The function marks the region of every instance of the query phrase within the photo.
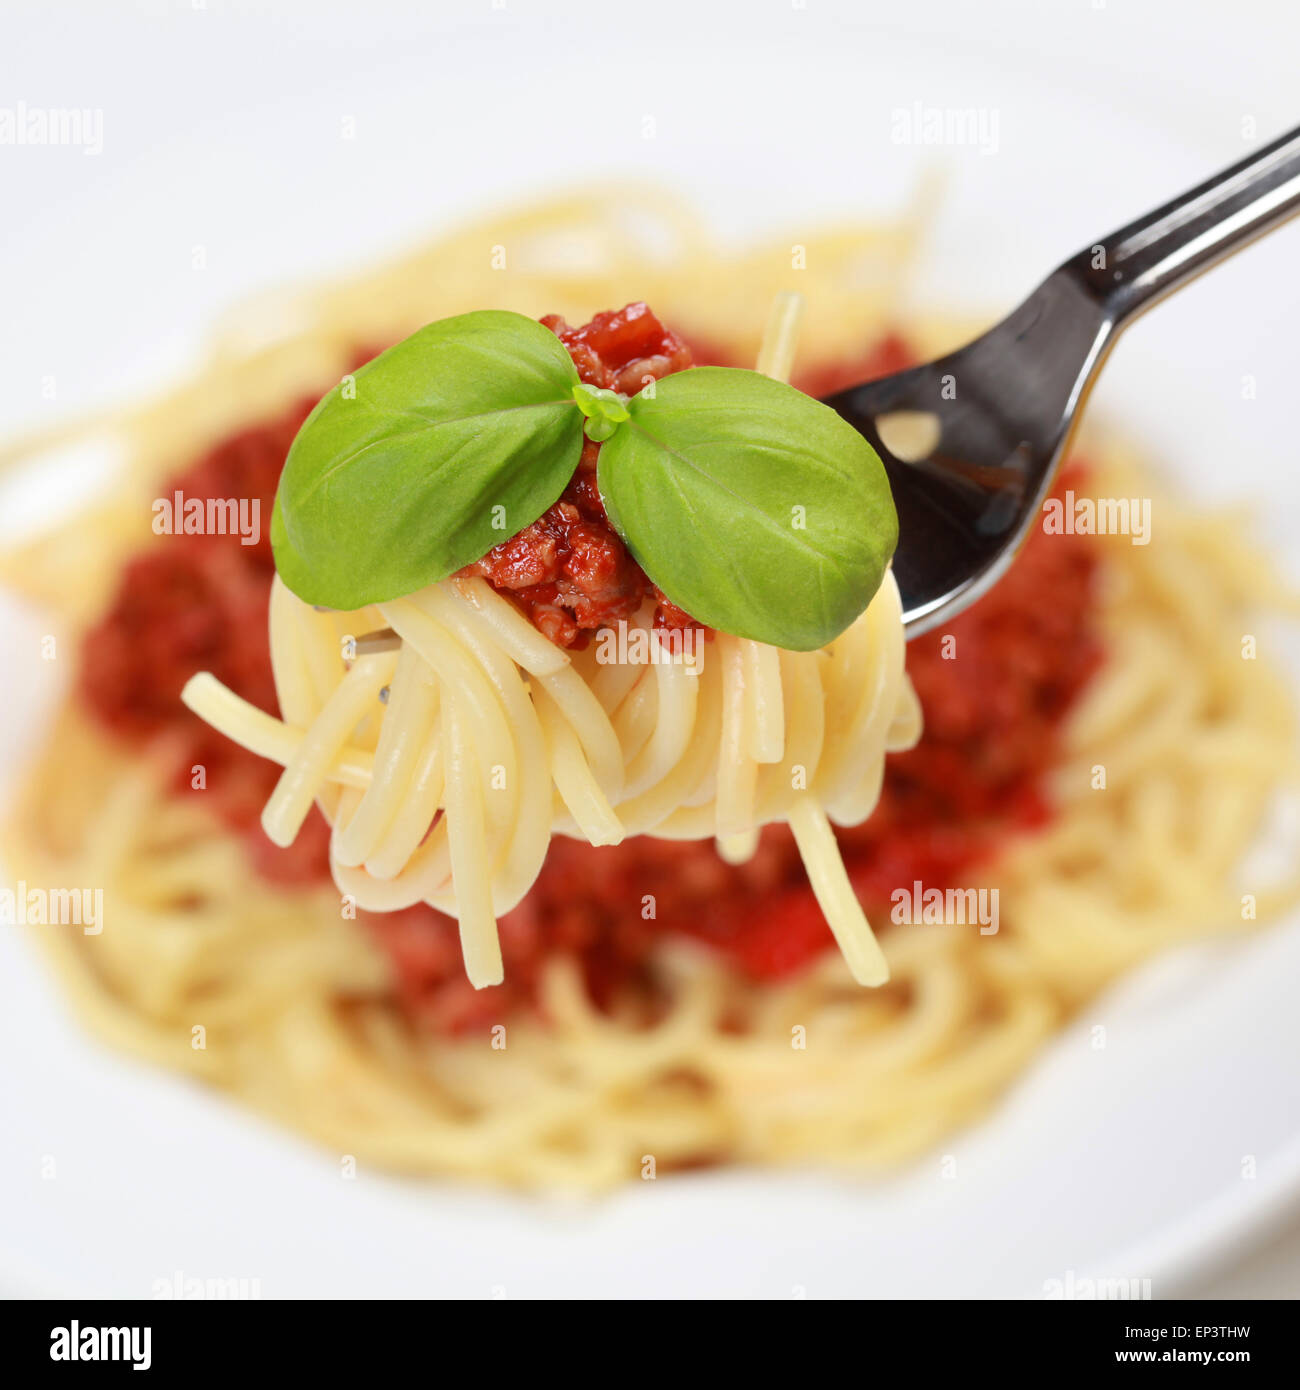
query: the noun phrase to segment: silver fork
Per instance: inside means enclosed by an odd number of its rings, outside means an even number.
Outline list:
[[[825,399],[881,453],[899,513],[900,542],[893,562],[909,638],[938,625],[983,594],[1003,574],[1040,511],[1090,387],[1120,331],[1146,309],[1211,266],[1300,211],[1300,127],[1066,261],[1002,322],[966,347],[933,362],[835,394]]]

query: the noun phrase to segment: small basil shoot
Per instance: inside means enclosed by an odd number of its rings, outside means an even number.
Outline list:
[[[573,388],[573,396],[583,414],[588,417],[583,428],[587,436],[594,442],[600,443],[610,438],[618,427],[630,418],[625,398],[611,390],[580,384]]]
[[[710,627],[797,651],[822,647],[854,621],[878,589],[897,540],[897,521],[883,466],[869,444],[833,411],[790,387],[742,369],[701,368],[671,375],[632,399],[581,383],[562,342],[541,324],[517,314],[488,310],[434,322],[380,356],[322,399],[305,422],[289,452],[270,525],[276,565],[286,585],[308,602],[346,610],[404,595],[452,574],[536,520],[559,498],[578,464],[584,435],[601,445],[596,479],[610,521],[648,576],[675,605]]]

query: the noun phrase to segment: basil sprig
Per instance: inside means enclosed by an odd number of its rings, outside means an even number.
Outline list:
[[[631,399],[582,384],[560,339],[537,322],[511,312],[483,311],[434,322],[360,369],[322,399],[302,427],[289,452],[271,520],[276,566],[289,588],[310,603],[347,610],[405,595],[453,573],[536,520],[557,500],[578,465],[584,432],[602,445],[596,479],[611,522],[645,572],[672,602],[709,627],[794,650],[814,650],[837,636],[861,613],[878,588],[897,540],[897,522],[884,470],[869,443],[833,411],[788,386],[743,369],[699,368],[669,376]]]

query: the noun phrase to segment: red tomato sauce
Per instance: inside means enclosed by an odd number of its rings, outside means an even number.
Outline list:
[[[585,439],[578,467],[562,497],[541,518],[492,550],[460,573],[480,575],[514,602],[552,642],[564,648],[585,647],[594,631],[630,618],[651,594],[656,599],[655,627],[675,630],[696,624],[666,599],[640,568],[608,521],[595,479],[600,445]],[[644,303],[636,302],[620,310],[598,314],[587,324],[574,329],[555,314],[542,319],[567,348],[581,379],[590,385],[633,395],[649,382],[694,365],[691,350],[681,338],[665,327]]]
[[[1064,718],[1103,657],[1094,611],[1097,552],[1089,537],[1035,533],[1003,581],[945,628],[908,644],[908,667],[924,709],[926,731],[917,749],[889,757],[880,806],[864,826],[836,831],[851,879],[878,925],[889,925],[880,910],[894,888],[960,886],[1012,837],[1043,825],[1051,815],[1044,779],[1058,758]],[[757,855],[743,866],[724,864],[708,842],[672,842],[643,837],[600,849],[557,837],[534,889],[500,924],[507,979],[499,989],[476,992],[465,978],[455,922],[426,906],[362,919],[393,964],[398,999],[415,1020],[437,1031],[462,1031],[534,1003],[541,964],[558,952],[578,961],[593,1000],[602,1007],[628,986],[649,986],[651,952],[664,934],[692,938],[755,980],[781,980],[834,945],[786,827],[765,828]],[[253,871],[280,882],[328,882],[328,826],[313,812],[291,850],[276,849],[263,836],[258,817],[280,769],[221,737],[179,704],[179,692],[190,675],[205,668],[261,709],[276,710],[265,619],[273,565],[266,531],[283,458],[312,401],[304,399],[275,419],[234,434],[163,486],[161,496],[260,498],[264,533],[258,546],[243,546],[238,536],[161,535],[125,567],[108,611],[85,638],[80,692],[95,715],[113,734],[136,745],[164,738],[177,752],[176,796],[197,797],[246,841]],[[595,446],[589,444],[565,496],[533,528],[527,545],[502,544],[476,566],[560,645],[578,645],[596,626],[632,612],[653,589],[608,525],[594,482]],[[639,304],[574,329],[548,318],[589,383],[625,390],[691,364],[690,348]],[[892,334],[843,364],[810,372],[797,383],[818,395],[909,365],[906,342]],[[690,622],[659,595],[661,626]],[[205,766],[207,790],[191,790],[190,768]],[[654,917],[646,917],[645,895],[654,895]]]

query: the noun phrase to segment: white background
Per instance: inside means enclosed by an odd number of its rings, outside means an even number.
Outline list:
[[[254,291],[357,267],[475,209],[591,174],[647,175],[692,194],[725,236],[739,239],[844,213],[886,213],[904,198],[925,155],[890,142],[890,112],[914,104],[997,112],[997,150],[944,150],[950,197],[930,250],[926,291],[935,302],[1006,308],[1061,258],[1300,120],[1295,80],[1300,14],[1293,5],[1012,0],[884,6],[762,0],[629,7],[542,0],[459,0],[421,5],[157,3],[6,5],[0,60],[0,104],[102,110],[104,150],[0,147],[0,432],[57,422],[183,376],[215,315]],[[1160,1290],[1300,1292],[1300,1251],[1283,1224],[1300,1166],[1300,1110],[1293,1064],[1299,1037],[1286,983],[1300,962],[1293,939],[1172,963],[1104,1017],[1136,1041],[1131,1065],[1098,1079],[1069,1038],[985,1135],[961,1141],[975,1177],[941,1194],[923,1169],[869,1195],[808,1179],[716,1178],[674,1187],[667,1216],[636,1193],[594,1214],[545,1212],[479,1194],[446,1198],[368,1176],[342,1211],[328,1162],[227,1107],[89,1046],[68,1024],[42,970],[0,932],[0,1034],[6,1071],[0,1107],[0,1275],[19,1287],[140,1290],[153,1272],[264,1273],[268,1292],[569,1287],[633,1291],[1034,1292],[1045,1272],[1160,1273]],[[1134,328],[1113,356],[1092,407],[1120,419],[1200,495],[1279,494],[1264,523],[1275,548],[1286,550],[1300,518],[1293,422],[1300,298],[1300,228],[1287,229],[1216,272]],[[81,1156],[54,1195],[29,1181],[33,1156],[52,1146]],[[457,1242],[515,1231],[517,1265],[474,1265]],[[1235,1154],[1273,1155],[1253,1192],[1234,1177]],[[438,1259],[393,1269],[408,1241],[435,1241],[447,1237]],[[1250,1241],[1267,1244],[1266,1263],[1226,1272]],[[334,1238],[300,1238],[325,1210]]]

